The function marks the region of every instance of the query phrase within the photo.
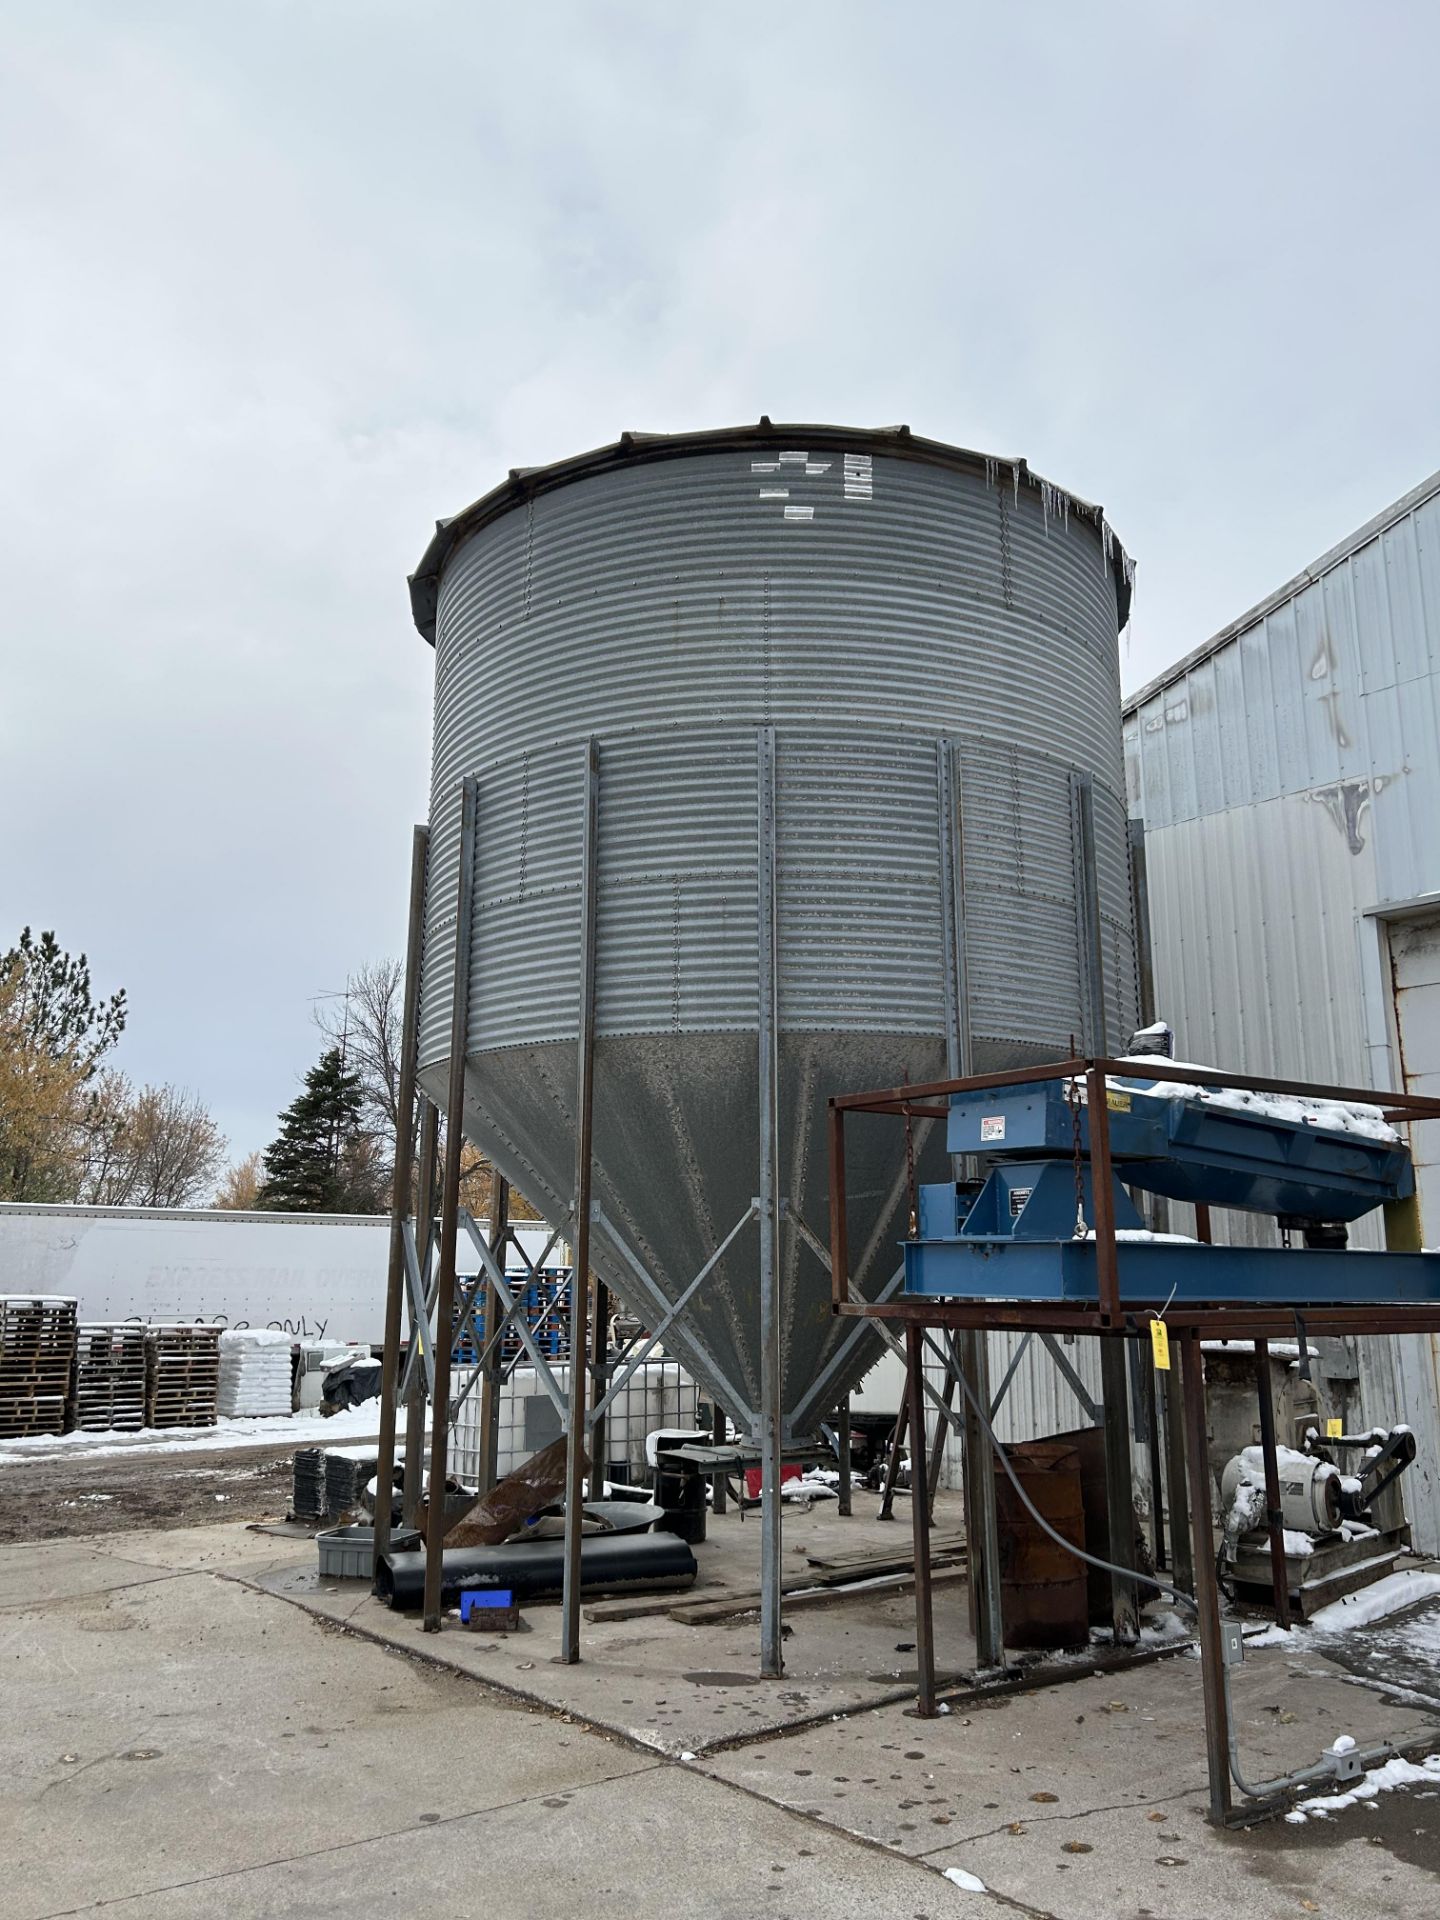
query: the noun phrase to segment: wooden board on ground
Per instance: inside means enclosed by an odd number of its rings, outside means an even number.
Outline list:
[[[858,1589],[876,1592],[902,1592],[914,1583],[914,1560],[912,1547],[897,1541],[894,1551],[869,1549],[834,1555],[807,1555],[807,1571],[784,1576],[779,1585],[783,1596],[807,1596],[800,1604],[810,1605],[821,1599],[839,1598]],[[628,1595],[611,1601],[599,1600],[584,1607],[585,1619],[596,1624],[667,1615],[682,1624],[704,1624],[756,1609],[762,1601],[759,1587],[729,1588],[714,1586],[678,1594]],[[936,1573],[964,1574],[964,1534],[951,1532],[932,1538],[932,1567]]]
[[[913,1548],[909,1528],[898,1533],[894,1549],[875,1547],[837,1550],[822,1548],[807,1550],[806,1559],[811,1566],[839,1569],[857,1565],[875,1565],[879,1563],[913,1562]],[[958,1530],[934,1530],[930,1540],[932,1557],[964,1551],[966,1534]]]
[[[787,1612],[840,1601],[858,1594],[886,1598],[905,1593],[914,1588],[914,1569],[853,1583],[817,1585],[811,1582],[786,1596],[785,1608]],[[711,1624],[742,1614],[757,1611],[763,1602],[760,1590],[732,1594],[723,1600],[710,1602],[690,1602],[670,1608],[669,1617],[682,1624],[697,1626]],[[932,1584],[964,1579],[966,1569],[951,1566],[933,1571]]]
[[[679,1606],[720,1603],[750,1596],[752,1590],[712,1586],[703,1588],[692,1588],[682,1593],[673,1591],[648,1595],[634,1595],[585,1605],[585,1618],[591,1622],[620,1621],[671,1613]],[[812,1573],[786,1576],[781,1581],[782,1595],[816,1585],[816,1576]]]

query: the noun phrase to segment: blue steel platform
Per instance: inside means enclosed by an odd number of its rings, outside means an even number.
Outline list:
[[[1388,1200],[1407,1197],[1415,1189],[1409,1151],[1393,1132],[1387,1137],[1324,1123],[1344,1111],[1335,1103],[1311,1106],[1312,1118],[1297,1118],[1307,1104],[1280,1096],[1232,1095],[1233,1104],[1221,1104],[1213,1090],[1147,1081],[1138,1071],[1134,1078],[1110,1077],[1106,1103],[1111,1157],[1127,1184],[1182,1201],[1337,1222],[1351,1222]],[[951,1096],[946,1147],[953,1154],[1070,1158],[1078,1136],[1082,1157],[1090,1154],[1090,1128],[1083,1083],[1076,1083],[1076,1104],[1071,1106],[1070,1087],[1055,1079]]]
[[[1221,1247],[1175,1241],[1128,1239],[1122,1231],[1117,1240],[1120,1293],[1126,1308],[1199,1305],[1215,1302],[1293,1306],[1440,1306],[1440,1254]],[[969,1300],[1032,1301],[1095,1306],[1099,1299],[1095,1240],[924,1240],[904,1243],[904,1290],[907,1295]]]
[[[1392,1128],[1352,1104],[1153,1083],[1140,1074],[1106,1077],[1105,1112],[1118,1299],[1128,1308],[1228,1304],[1288,1307],[1433,1307],[1440,1303],[1440,1253],[1226,1247],[1148,1234],[1126,1189],[1140,1189],[1201,1205],[1229,1207],[1317,1223],[1347,1223],[1415,1191],[1409,1150]],[[947,1147],[980,1160],[986,1176],[979,1188],[952,1180],[919,1188],[917,1237],[904,1244],[904,1293],[912,1297],[1099,1307],[1101,1299],[1087,1086],[1076,1075],[952,1092],[949,1101]]]

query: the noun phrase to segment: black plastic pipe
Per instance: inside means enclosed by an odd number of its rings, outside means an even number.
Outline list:
[[[677,1589],[694,1584],[698,1563],[688,1545],[670,1533],[632,1533],[584,1535],[580,1546],[581,1593]],[[441,1604],[453,1604],[462,1589],[509,1588],[519,1603],[562,1594],[565,1541],[528,1539],[496,1546],[444,1549],[440,1564]],[[395,1611],[418,1611],[424,1603],[425,1553],[397,1552],[384,1555],[376,1564],[374,1593]]]

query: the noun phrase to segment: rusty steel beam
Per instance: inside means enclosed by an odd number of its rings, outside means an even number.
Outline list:
[[[1196,1602],[1200,1643],[1211,1822],[1223,1826],[1231,1810],[1228,1709],[1222,1663],[1220,1600],[1216,1571],[1202,1349],[1198,1333],[1188,1328],[1179,1338]]]
[[[1184,1067],[1156,1055],[1142,1064],[1107,1057],[1076,1057],[1038,1066],[997,1071],[981,1075],[832,1096],[829,1105],[847,1111],[884,1112],[961,1093],[1082,1076],[1094,1069],[1109,1077],[1172,1081],[1186,1085],[1281,1093],[1323,1100],[1372,1106],[1405,1118],[1440,1117],[1440,1097],[1240,1075],[1221,1070]]]
[[[1284,1540],[1284,1527],[1279,1476],[1275,1415],[1270,1372],[1268,1341],[1257,1337],[1254,1347],[1267,1513],[1267,1525],[1272,1577],[1272,1589],[1276,1623],[1288,1632],[1290,1626],[1288,1576]]]
[[[1134,1337],[1146,1333],[1137,1316],[1150,1312],[1148,1306],[1123,1307],[1123,1326],[1109,1329],[1096,1307],[1053,1307],[1033,1302],[945,1300],[934,1296],[909,1296],[874,1303],[859,1299],[843,1303],[837,1310],[841,1318],[872,1318],[893,1322],[917,1321],[925,1326],[1046,1332],[1085,1332],[1122,1331]],[[1258,1308],[1252,1303],[1235,1304],[1211,1303],[1200,1305],[1172,1304],[1166,1311],[1166,1324],[1173,1329],[1192,1327],[1211,1337],[1246,1343],[1257,1337],[1292,1338],[1295,1307]],[[1333,1305],[1299,1308],[1310,1334],[1440,1332],[1440,1302],[1409,1305]]]
[[[439,1256],[433,1342],[434,1375],[429,1485],[426,1514],[423,1630],[436,1633],[442,1625],[441,1565],[445,1527],[445,1485],[448,1461],[449,1409],[461,1160],[463,1151],[465,1077],[469,1030],[469,992],[478,784],[473,776],[462,782],[461,829],[454,952]]]
[[[405,1223],[412,1217],[420,970],[424,923],[428,828],[419,824],[413,829],[409,910],[403,995],[402,1035],[383,1352],[373,1549],[375,1563],[389,1550],[397,1413],[397,1389],[405,1280]]]
[[[933,1717],[936,1709],[936,1683],[931,1570],[930,1517],[925,1458],[922,1328],[911,1324],[906,1331],[907,1361],[907,1405],[911,1436],[911,1505],[916,1625],[917,1707],[921,1717]]]

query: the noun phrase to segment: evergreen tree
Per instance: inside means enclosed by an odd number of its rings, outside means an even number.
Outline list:
[[[376,1213],[385,1211],[386,1198],[383,1171],[374,1141],[362,1126],[363,1092],[359,1073],[347,1069],[339,1047],[329,1048],[307,1074],[302,1092],[280,1117],[280,1132],[264,1155],[264,1177],[256,1202],[263,1209],[301,1212]]]
[[[126,1022],[124,991],[99,1002],[94,998],[88,961],[60,949],[53,931],[42,932],[37,939],[27,926],[14,947],[0,957],[0,1200],[59,1203],[74,1200],[83,1175],[87,1137],[96,1099],[92,1087],[103,1058],[117,1044]]]

